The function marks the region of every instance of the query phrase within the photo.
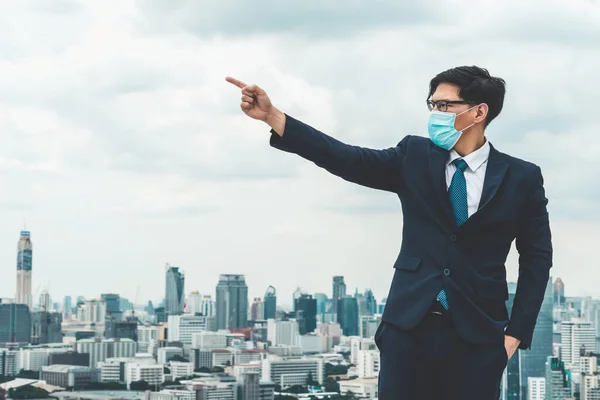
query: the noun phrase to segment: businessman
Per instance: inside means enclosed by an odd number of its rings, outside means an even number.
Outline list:
[[[484,130],[502,111],[505,93],[505,81],[476,66],[462,66],[444,71],[431,79],[426,104],[430,112],[427,123],[429,138],[407,135],[394,147],[378,150],[345,144],[284,113],[275,107],[263,89],[228,77],[227,81],[241,88],[241,110],[250,117],[262,121],[271,127],[271,146],[300,156],[350,182],[398,194],[403,212],[403,239],[398,256],[393,266],[395,270],[381,324],[374,339],[380,351],[379,398],[383,400],[425,400],[456,399],[491,400],[499,398],[501,376],[508,360],[516,350],[529,348],[552,264],[552,248],[547,205],[541,170],[538,166],[500,152],[488,140]],[[514,239],[519,253],[519,276],[512,314],[508,315],[505,303],[508,297],[505,262]]]

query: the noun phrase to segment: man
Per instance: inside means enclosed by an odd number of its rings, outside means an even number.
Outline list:
[[[431,79],[427,103],[430,113],[428,124],[429,139],[407,135],[393,148],[376,150],[347,145],[285,114],[273,106],[265,91],[255,85],[247,85],[233,78],[226,80],[242,89],[241,108],[249,117],[266,122],[272,128],[270,144],[277,149],[297,154],[345,180],[369,187],[396,193],[400,197],[403,213],[403,242],[394,266],[395,272],[381,324],[375,336],[375,341],[381,352],[381,369],[379,377],[379,398],[383,400],[473,399],[490,400],[498,398],[501,376],[508,360],[518,348],[529,349],[552,263],[552,244],[542,174],[538,166],[499,152],[487,140],[484,129],[501,113],[505,92],[505,80],[490,76],[487,70],[475,66],[452,68]],[[519,277],[511,318],[504,304],[508,297],[505,262],[514,239],[519,253]]]

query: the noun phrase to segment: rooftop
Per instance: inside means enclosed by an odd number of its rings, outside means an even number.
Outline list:
[[[43,366],[42,369],[43,372],[55,372],[64,373],[80,371],[82,372],[87,371],[94,370],[94,368],[79,366],[78,366],[55,364],[56,365],[47,366]]]

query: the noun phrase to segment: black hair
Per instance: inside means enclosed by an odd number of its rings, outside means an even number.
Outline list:
[[[486,69],[475,66],[461,66],[444,71],[435,76],[430,82],[429,94],[428,99],[432,96],[440,83],[456,84],[459,88],[459,95],[461,99],[474,104],[479,104],[483,103],[487,104],[489,109],[485,123],[485,127],[495,118],[499,115],[502,109],[506,90],[506,84],[503,79],[496,77],[492,77]]]

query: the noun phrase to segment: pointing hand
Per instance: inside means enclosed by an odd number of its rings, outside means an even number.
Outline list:
[[[262,121],[266,121],[269,114],[274,108],[268,96],[265,91],[256,85],[248,85],[232,77],[227,77],[226,81],[240,88],[242,93],[240,106],[243,112],[251,118]]]

